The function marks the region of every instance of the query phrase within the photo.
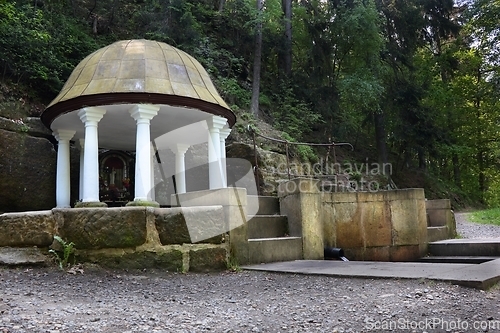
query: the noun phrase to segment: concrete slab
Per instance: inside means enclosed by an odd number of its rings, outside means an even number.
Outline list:
[[[490,287],[500,280],[500,259],[478,264],[443,264],[425,263],[417,262],[413,263],[407,262],[379,262],[353,261],[347,262],[323,260],[300,260],[247,266],[243,266],[242,269],[276,272],[301,274],[324,275],[338,277],[383,278],[427,279],[450,282],[456,284],[482,289],[486,289]]]
[[[478,264],[497,259],[500,259],[500,257],[484,256],[426,256],[428,257],[423,257],[418,260],[419,262],[436,263],[452,263],[473,264]]]
[[[500,243],[500,238],[496,237],[494,238],[484,238],[464,239],[449,239],[432,242],[432,244],[467,244],[486,243],[490,243],[494,244],[496,243]]]
[[[432,242],[428,244],[428,252],[435,256],[500,256],[500,238],[487,238],[483,239],[451,239]]]

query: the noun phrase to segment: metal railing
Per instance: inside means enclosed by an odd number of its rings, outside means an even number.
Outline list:
[[[256,138],[257,136],[270,141],[285,144],[285,151],[287,167],[287,171],[288,179],[291,179],[290,165],[289,146],[292,145],[303,145],[313,147],[328,147],[326,162],[327,162],[331,150],[333,154],[334,163],[336,163],[336,158],[335,147],[340,146],[349,146],[353,151],[354,149],[352,144],[345,142],[335,143],[337,142],[323,143],[314,143],[294,142],[286,140],[273,138],[264,135],[256,132],[252,126],[248,125],[247,129],[252,136],[254,151],[255,164],[254,173],[256,177],[257,187],[258,191],[260,191],[260,182],[258,174],[259,168],[258,160],[257,155],[257,149]]]

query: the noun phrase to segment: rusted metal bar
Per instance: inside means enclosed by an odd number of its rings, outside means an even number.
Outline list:
[[[351,150],[354,150],[353,144],[345,142],[337,143],[327,143],[323,144],[319,143],[312,143],[296,142],[292,142],[285,140],[278,139],[265,136],[252,130],[254,133],[254,135],[257,135],[263,138],[273,141],[283,143],[287,143],[293,145],[298,145],[319,146],[342,146],[346,145],[351,147]]]
[[[247,128],[252,134],[252,138],[254,147],[255,163],[255,171],[257,183],[258,191],[260,194],[260,186],[258,174],[259,168],[257,158],[256,136],[258,136],[268,140],[284,144],[285,145],[286,155],[287,171],[288,179],[290,180],[292,176],[290,166],[289,145],[298,145],[317,146],[321,146],[328,147],[328,149],[325,163],[328,163],[328,158],[331,152],[333,156],[334,164],[337,164],[337,159],[335,147],[338,146],[349,146],[353,151],[354,149],[352,144],[345,142],[338,143],[332,142],[330,137],[329,141],[331,142],[325,144],[317,143],[289,142],[291,141],[268,137],[257,132],[248,124]]]
[[[252,132],[252,136],[254,149],[254,156],[255,162],[254,171],[254,175],[256,179],[257,187],[257,193],[259,196],[261,192],[260,189],[260,184],[259,175],[258,170],[259,172],[257,153],[256,140],[255,136],[256,134],[254,130],[249,126],[248,125],[248,129]]]
[[[289,154],[288,141],[285,141],[286,156],[287,168],[288,179],[290,180],[291,179],[289,163]]]

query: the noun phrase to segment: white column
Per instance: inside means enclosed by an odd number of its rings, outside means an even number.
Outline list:
[[[80,155],[79,174],[79,200],[83,200],[83,187],[84,179],[83,175],[84,169],[84,147],[85,139],[79,139],[80,151]]]
[[[130,111],[131,116],[136,120],[137,127],[136,138],[136,157],[135,180],[135,196],[134,201],[147,201],[152,189],[151,176],[151,161],[152,159],[150,145],[150,120],[159,112],[159,107],[150,105],[135,105]]]
[[[74,135],[76,131],[68,130],[58,130],[53,133],[58,142],[57,160],[56,179],[56,207],[61,208],[65,208],[70,207],[70,145],[69,141]]]
[[[155,170],[154,166],[156,158],[155,153],[153,149],[152,145],[150,145],[151,153],[150,152],[151,158],[151,169],[150,173],[151,189],[149,192],[148,200],[153,201],[155,201],[155,188],[154,190],[155,184],[155,174],[154,170]]]
[[[222,170],[221,165],[220,134],[220,130],[226,125],[227,121],[225,118],[218,116],[213,116],[207,120],[209,132],[208,149],[209,175],[209,189],[216,189],[224,187],[223,180]]]
[[[82,202],[99,202],[99,175],[98,152],[98,123],[107,111],[103,108],[95,107],[87,107],[79,111],[78,115],[85,126],[84,156],[83,175],[83,193]]]
[[[226,188],[227,186],[227,172],[226,153],[225,142],[231,131],[232,130],[228,127],[224,127],[224,128],[220,130],[220,148],[221,164],[223,179],[223,187]]]
[[[191,145],[185,144],[176,144],[172,149],[175,154],[175,176],[177,193],[179,194],[186,193],[186,181],[185,170],[186,172],[185,165],[185,154]]]

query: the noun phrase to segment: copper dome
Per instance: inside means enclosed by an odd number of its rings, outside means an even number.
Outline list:
[[[88,106],[95,106],[136,103],[158,104],[191,108],[227,118],[229,126],[234,125],[236,119],[234,114],[218,93],[205,69],[197,60],[183,51],[164,43],[148,40],[125,40],[116,42],[98,50],[86,57],[73,71],[59,94],[49,105],[41,116],[43,123],[49,128],[54,120],[61,115]]]

